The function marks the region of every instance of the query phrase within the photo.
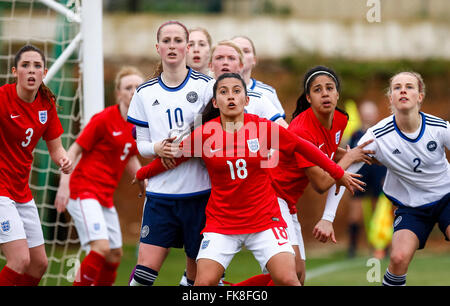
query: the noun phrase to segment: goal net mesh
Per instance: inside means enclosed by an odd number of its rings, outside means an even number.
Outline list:
[[[0,0],[0,86],[15,81],[11,71],[14,61],[14,55],[20,47],[26,44],[32,44],[43,50],[47,61],[47,67],[51,68],[58,58],[80,31],[80,23],[72,21],[50,8],[41,1],[35,0]],[[73,280],[79,265],[79,260],[81,253],[79,242],[73,222],[67,213],[57,213],[54,206],[54,202],[59,180],[59,168],[50,159],[45,142],[41,139],[34,152],[34,159],[29,183],[38,208],[45,239],[46,249],[49,265],[46,273],[41,281],[40,285],[69,285]],[[63,146],[67,149],[79,133],[82,117],[82,96],[80,67],[81,57],[79,46],[64,63],[51,80],[46,84],[53,92],[57,98],[58,114],[64,130],[62,137]],[[79,0],[63,0],[56,1],[75,13],[79,12]],[[5,264],[5,258],[0,256],[0,268]]]

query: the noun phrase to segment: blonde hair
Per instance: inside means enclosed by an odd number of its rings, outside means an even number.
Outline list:
[[[221,41],[211,49],[210,62],[211,64],[213,56],[213,55],[215,51],[218,46],[227,46],[231,47],[236,50],[239,56],[239,60],[242,65],[244,62],[243,60],[244,56],[242,50],[233,42],[229,40],[224,40],[222,41]]]
[[[392,83],[395,77],[402,74],[409,74],[416,78],[418,83],[418,87],[419,93],[423,94],[424,98],[426,93],[426,87],[423,78],[419,73],[412,71],[403,71],[397,73],[389,79],[389,86],[386,92],[387,96],[390,96],[392,93]]]
[[[232,40],[236,40],[234,39],[241,38],[247,40],[250,44],[251,45],[254,56],[256,57],[256,51],[254,43],[250,38],[244,35],[239,35],[232,37],[231,41]]]
[[[122,79],[123,78],[130,75],[136,75],[142,77],[140,78],[144,78],[144,77],[141,71],[135,67],[133,66],[123,66],[116,74],[114,82],[114,86],[115,90],[119,90],[120,86],[120,83]]]
[[[205,36],[210,47],[212,46],[212,38],[208,31],[204,28],[200,27],[196,27],[189,30],[190,35],[193,32],[202,32]]]

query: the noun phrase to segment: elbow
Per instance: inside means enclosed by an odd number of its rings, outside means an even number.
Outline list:
[[[324,186],[319,186],[321,187],[314,188],[319,194],[323,194],[329,189],[322,187]]]
[[[313,188],[316,192],[320,194],[324,194],[328,189],[327,187],[322,184],[321,184],[317,182],[311,182],[311,184]]]

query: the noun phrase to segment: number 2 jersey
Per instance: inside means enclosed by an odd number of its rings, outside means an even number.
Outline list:
[[[273,188],[267,161],[267,156],[271,148],[282,151],[286,154],[293,156],[295,152],[304,155],[307,159],[329,171],[333,177],[337,179],[343,176],[344,171],[311,143],[293,134],[275,123],[251,114],[244,114],[244,126],[234,133],[230,133],[223,130],[219,118],[213,119],[197,129],[181,143],[184,157],[177,159],[177,163],[193,156],[202,157],[206,165],[211,181],[211,194],[206,209],[206,225],[203,232],[215,232],[225,234],[243,234],[259,232],[275,226],[287,227],[281,216],[276,194]],[[140,169],[137,174],[138,179],[154,176],[165,170],[159,158],[148,165]]]
[[[46,141],[54,140],[64,132],[58,117],[55,104],[44,98],[39,91],[36,98],[32,103],[28,103],[20,99],[16,90],[16,83],[3,85],[0,89],[0,116],[1,120],[0,139],[1,146],[0,161],[0,196],[4,196],[9,198],[18,203],[24,203],[29,202],[32,198],[32,194],[28,184],[30,171],[33,160],[33,150],[41,137]]]
[[[131,156],[138,154],[135,140],[132,135],[132,131],[133,125],[122,118],[118,104],[106,108],[102,111],[94,115],[78,137],[76,141],[83,149],[81,157],[70,178],[70,198],[75,199],[79,198],[81,199],[92,198],[97,199],[102,206],[110,208],[114,206],[113,201],[113,194],[118,185],[124,170]]]
[[[421,126],[418,136],[411,138],[400,131],[396,124],[394,115],[389,116],[370,128],[357,144],[360,144],[370,139],[376,140],[365,148],[375,151],[374,157],[387,167],[387,172],[383,187],[384,194],[396,205],[412,207],[420,207],[434,204],[450,192],[450,167],[446,158],[445,147],[450,150],[450,127],[449,123],[437,117],[421,112]]]

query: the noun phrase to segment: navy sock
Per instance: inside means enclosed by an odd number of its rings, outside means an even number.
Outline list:
[[[385,286],[405,286],[406,284],[406,274],[398,276],[393,274],[387,269],[383,279],[382,285]]]
[[[158,272],[152,269],[142,265],[136,265],[134,274],[133,278],[130,283],[130,286],[152,286],[154,282],[158,275]]]

